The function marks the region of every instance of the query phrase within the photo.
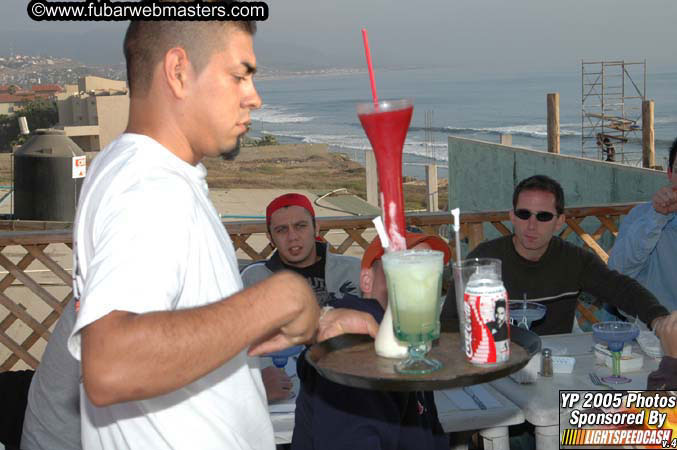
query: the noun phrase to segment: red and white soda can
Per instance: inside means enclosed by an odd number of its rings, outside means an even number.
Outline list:
[[[474,275],[467,284],[464,293],[465,330],[463,330],[465,339],[465,353],[469,362],[476,365],[490,365],[507,361],[510,356],[510,350],[509,311],[507,293],[500,279],[496,278],[478,278]]]

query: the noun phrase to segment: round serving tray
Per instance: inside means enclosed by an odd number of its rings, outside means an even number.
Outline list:
[[[539,336],[530,331],[511,326],[511,356],[507,362],[490,366],[478,366],[470,364],[461,350],[460,337],[457,332],[442,332],[428,355],[443,363],[443,368],[426,375],[402,375],[394,371],[394,364],[399,360],[384,358],[376,355],[374,348],[374,339],[365,335],[342,335],[312,346],[306,353],[306,360],[324,377],[334,382],[348,386],[376,390],[403,391],[437,390],[477,384],[504,377],[524,367],[535,353],[541,350],[541,342]]]

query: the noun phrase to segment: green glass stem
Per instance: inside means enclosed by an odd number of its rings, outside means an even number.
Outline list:
[[[431,348],[430,343],[426,342],[422,343],[410,345],[408,349],[409,357],[416,360],[421,360],[425,358],[425,356]]]
[[[621,373],[620,366],[621,356],[621,352],[612,352],[613,360],[612,374],[616,377],[620,377]]]

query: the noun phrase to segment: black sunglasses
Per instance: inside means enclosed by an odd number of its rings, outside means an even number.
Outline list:
[[[547,222],[553,219],[555,214],[545,211],[541,211],[536,213],[532,213],[532,212],[526,209],[517,209],[513,212],[519,219],[523,220],[527,220],[534,214],[539,222]]]

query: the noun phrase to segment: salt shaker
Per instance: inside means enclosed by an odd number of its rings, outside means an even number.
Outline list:
[[[542,350],[541,364],[541,368],[540,375],[544,377],[553,377],[553,370],[552,353],[550,349],[546,348]]]

